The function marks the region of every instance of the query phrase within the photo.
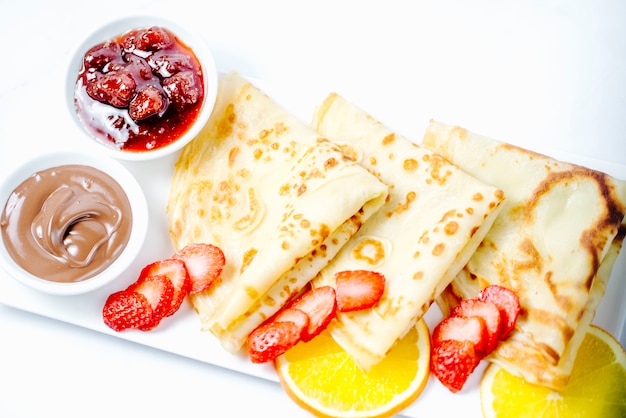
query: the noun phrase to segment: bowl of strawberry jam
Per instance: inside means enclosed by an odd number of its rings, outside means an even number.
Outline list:
[[[174,153],[179,150],[199,133],[211,114],[217,94],[218,74],[212,54],[204,40],[193,32],[171,21],[156,17],[138,16],[112,21],[94,32],[80,43],[71,58],[67,76],[67,100],[71,115],[83,131],[98,145],[115,158],[126,160],[150,160]]]

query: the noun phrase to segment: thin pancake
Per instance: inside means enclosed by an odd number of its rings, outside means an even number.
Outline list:
[[[224,252],[227,261],[220,282],[208,290],[192,296],[191,301],[201,320],[203,328],[215,334],[229,351],[236,351],[241,347],[250,331],[275,312],[291,297],[303,288],[361,225],[383,204],[388,188],[361,166],[345,158],[338,147],[320,136],[305,124],[284,110],[262,92],[235,72],[221,77],[217,102],[208,124],[198,137],[184,148],[176,165],[167,208],[171,236],[176,250],[192,242],[206,242],[218,245]]]
[[[313,127],[322,135],[341,145],[346,155],[350,155],[390,187],[389,197],[382,209],[372,216],[314,281],[315,285],[334,284],[334,274],[344,270],[366,269],[382,273],[386,278],[386,288],[380,301],[373,309],[349,313],[340,313],[330,326],[332,335],[354,358],[359,365],[366,370],[381,360],[396,341],[402,337],[429,308],[439,294],[450,282],[467,261],[484,236],[499,212],[503,195],[501,191],[471,177],[437,155],[397,135],[360,109],[336,94],[331,94],[316,111]]]
[[[502,189],[508,195],[504,209],[481,245],[438,303],[446,313],[458,298],[471,297],[488,284],[500,284],[513,289],[520,298],[522,309],[516,328],[510,339],[499,346],[491,359],[529,381],[558,389],[566,383],[572,366],[572,360],[601,299],[623,237],[619,232],[626,210],[626,183],[594,170],[563,162],[469,132],[462,128],[431,122],[424,137],[424,145],[478,178]]]

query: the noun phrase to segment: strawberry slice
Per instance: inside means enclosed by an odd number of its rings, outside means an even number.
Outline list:
[[[485,354],[491,353],[495,348],[498,342],[501,331],[502,317],[499,309],[493,302],[476,299],[464,299],[453,310],[451,316],[458,316],[466,318],[475,317],[481,318],[485,324],[488,337],[485,349]]]
[[[174,314],[181,306],[191,287],[191,283],[184,261],[170,258],[157,261],[144,267],[140,273],[138,281],[151,276],[164,276],[169,279],[173,286],[173,293],[170,308],[164,314],[166,317]]]
[[[474,349],[474,345],[468,341],[446,340],[432,347],[431,354],[431,370],[437,379],[452,392],[455,393],[460,391],[478,364],[479,360]]]
[[[453,340],[461,342],[466,341],[474,345],[474,349],[477,355],[481,357],[485,355],[489,338],[485,323],[482,318],[476,317],[470,317],[466,318],[457,316],[448,316],[435,327],[432,333],[432,339],[433,345],[438,345],[445,341]]]
[[[499,339],[505,340],[514,328],[521,309],[519,298],[515,292],[505,287],[498,285],[490,285],[481,290],[478,294],[476,298],[480,300],[488,301],[494,303],[498,308],[502,317],[502,326],[501,326]]]
[[[206,289],[220,276],[225,264],[225,258],[224,254],[220,248],[211,244],[195,243],[186,246],[174,254],[173,258],[183,261],[188,272],[191,282],[190,294],[194,294]]]
[[[272,318],[269,320],[276,322],[291,322],[299,326],[301,337],[306,329],[307,331],[310,321],[309,316],[301,310],[296,308],[283,308]]]
[[[301,330],[295,323],[288,321],[282,322],[270,321],[264,323],[251,332],[248,337],[248,353],[249,357],[253,363],[263,363],[271,361],[288,350],[299,342]]]
[[[302,334],[302,341],[308,342],[326,328],[332,319],[336,316],[337,308],[337,303],[335,289],[330,286],[321,286],[321,287],[309,289],[302,294],[291,303],[289,304],[288,308],[294,308],[304,312],[309,317],[309,325],[304,330]]]
[[[380,299],[384,291],[385,285],[385,277],[381,274],[373,271],[363,270],[341,271],[335,275],[337,304],[339,311],[346,312],[370,308],[374,306]]]
[[[106,325],[115,331],[120,332],[129,329],[143,327],[150,323],[152,319],[153,313],[152,307],[146,297],[138,293],[126,290],[122,290],[109,295],[103,307],[103,320]]]
[[[159,324],[166,313],[170,310],[174,289],[172,282],[166,276],[160,275],[154,275],[152,276],[145,276],[140,278],[128,287],[127,291],[139,293],[146,298],[152,309],[152,315],[151,320],[147,323],[137,327],[139,329],[143,331],[148,331],[154,328]]]

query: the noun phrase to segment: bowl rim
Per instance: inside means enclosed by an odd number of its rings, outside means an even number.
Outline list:
[[[144,14],[111,19],[93,30],[76,44],[72,50],[65,72],[65,103],[71,118],[82,133],[96,149],[103,151],[115,159],[131,161],[147,161],[157,159],[177,152],[198,135],[210,117],[217,100],[219,76],[214,56],[205,39],[193,28],[187,25],[183,26],[175,21],[159,16]],[[74,89],[84,54],[92,47],[99,43],[117,36],[134,29],[145,28],[151,26],[162,26],[169,30],[186,45],[191,48],[202,66],[204,89],[204,99],[199,113],[196,120],[187,131],[177,140],[165,146],[153,150],[136,152],[123,151],[107,144],[91,135],[85,128],[76,113],[74,106]]]
[[[31,288],[45,293],[57,295],[75,295],[90,292],[100,288],[121,277],[124,273],[135,261],[143,247],[148,229],[148,205],[143,189],[130,171],[118,161],[107,157],[99,157],[92,154],[80,152],[64,152],[60,151],[34,157],[23,163],[9,173],[0,184],[0,207],[3,212],[9,196],[17,186],[38,171],[70,164],[76,164],[90,166],[107,174],[119,183],[127,196],[131,207],[132,221],[130,236],[125,249],[108,268],[94,276],[83,281],[62,283],[47,280],[34,275],[26,271],[15,262],[6,249],[3,237],[0,233],[0,268],[10,277],[18,282]]]

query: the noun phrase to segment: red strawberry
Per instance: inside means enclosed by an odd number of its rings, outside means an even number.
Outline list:
[[[168,107],[169,101],[165,95],[165,93],[161,88],[154,85],[148,84],[139,89],[128,105],[128,115],[135,121],[140,121],[155,115],[163,116]]]
[[[494,303],[487,301],[476,299],[464,299],[454,309],[451,314],[453,316],[458,316],[466,318],[475,317],[481,318],[485,323],[488,336],[485,350],[485,354],[491,353],[495,348],[500,336],[501,332],[502,317],[498,308]]]
[[[107,299],[103,308],[103,319],[105,324],[112,329],[118,332],[128,329],[146,326],[152,320],[153,312],[152,308],[146,297],[138,293],[126,290],[122,290],[111,294]]]
[[[120,71],[116,72],[110,72],[95,78],[94,82],[88,84],[87,92],[92,99],[109,104],[115,107],[122,108],[127,107],[135,93],[137,85],[131,74],[125,71]]]
[[[281,322],[270,321],[262,324],[249,334],[248,339],[248,353],[249,357],[253,363],[263,363],[274,360],[277,357],[282,354],[295,345],[300,341],[300,327],[291,321]]]
[[[465,318],[457,316],[449,316],[440,322],[435,328],[432,333],[432,341],[435,346],[440,344],[444,341],[453,340],[461,342],[467,341],[473,344],[477,355],[481,356],[485,354],[489,337],[485,323],[480,317],[473,317]]]
[[[327,327],[330,322],[336,315],[337,305],[335,289],[329,285],[311,289],[306,291],[290,304],[288,307],[300,310],[307,314],[309,318],[309,324],[302,334],[302,341],[309,341]]]
[[[194,71],[181,71],[163,80],[163,88],[167,95],[173,103],[179,107],[197,103],[202,99],[204,92],[201,77],[197,75]]]
[[[505,287],[498,285],[490,285],[480,291],[476,298],[480,300],[488,301],[494,303],[498,308],[502,317],[502,324],[500,332],[500,339],[506,339],[514,327],[521,309],[519,299],[516,293]]]
[[[307,331],[310,321],[309,316],[304,312],[299,309],[293,308],[283,308],[273,317],[269,320],[276,322],[291,322],[297,325],[301,331],[302,335],[306,329]]]
[[[143,331],[147,331],[156,327],[164,316],[170,310],[174,289],[172,282],[166,276],[160,275],[143,276],[128,287],[128,291],[139,293],[147,299],[152,309],[152,315],[151,319],[148,323],[137,327],[139,329]]]
[[[206,289],[219,277],[225,264],[225,256],[220,248],[210,244],[197,243],[187,245],[176,253],[172,258],[184,261],[191,281],[190,295]]]
[[[474,349],[474,345],[468,341],[447,340],[433,346],[431,353],[431,370],[438,380],[453,393],[460,391],[471,374],[475,369],[479,362]]]
[[[155,51],[167,47],[172,44],[173,40],[169,33],[161,27],[154,26],[138,32],[137,32],[134,41],[136,48],[143,51]]]
[[[343,271],[336,274],[336,288],[337,304],[339,311],[346,312],[370,308],[376,304],[380,299],[384,291],[385,285],[385,277],[381,274],[373,271],[363,270],[356,270],[352,271]]]
[[[173,294],[170,308],[165,312],[164,316],[171,316],[179,309],[182,303],[189,292],[191,284],[187,270],[183,261],[171,258],[154,262],[144,267],[141,272],[138,280],[150,276],[164,276],[169,279],[173,286]]]

